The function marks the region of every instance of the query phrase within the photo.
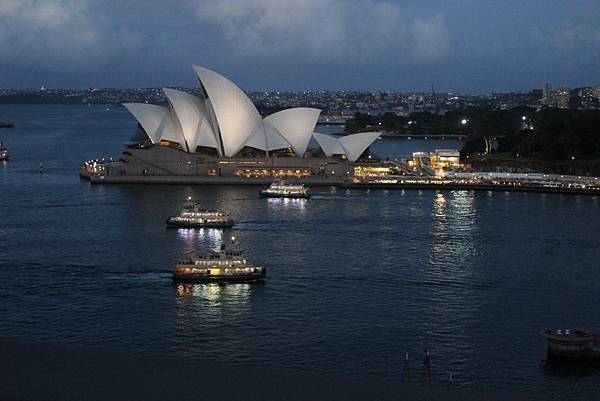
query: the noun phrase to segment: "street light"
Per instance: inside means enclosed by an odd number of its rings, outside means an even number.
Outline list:
[[[466,125],[468,122],[469,121],[465,118],[464,117],[461,121],[462,126],[463,125]]]

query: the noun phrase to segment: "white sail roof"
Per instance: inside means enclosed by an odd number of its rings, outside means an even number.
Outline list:
[[[297,156],[301,156],[306,152],[310,139],[315,127],[320,114],[321,110],[314,108],[306,108],[294,108],[283,110],[267,116],[264,120],[265,124],[271,125],[278,130],[291,146]]]
[[[199,66],[193,66],[194,71],[207,95],[218,124],[218,129],[222,143],[225,156],[232,157],[236,155],[246,143],[250,136],[261,122],[261,117],[254,105],[244,92],[231,81],[219,74],[209,69]]]
[[[330,157],[334,154],[345,154],[345,151],[338,140],[338,139],[332,136],[315,132],[314,131],[313,136],[325,154],[326,156]]]
[[[180,144],[183,150],[185,147],[185,139],[179,123],[178,124],[177,118],[173,110],[169,108],[169,113],[168,118],[165,118],[163,127],[162,127],[160,139]]]
[[[152,142],[155,144],[159,143],[162,138],[179,144],[185,146],[183,135],[177,124],[173,121],[171,109],[164,107],[150,104],[140,103],[125,103],[124,105],[142,126]]]
[[[339,138],[315,132],[313,136],[325,154],[329,157],[335,154],[344,154],[348,160],[355,162],[360,156],[381,134],[377,132],[360,133],[349,135]]]
[[[245,144],[245,146],[249,146],[266,151],[288,148],[292,147],[290,143],[286,140],[278,130],[269,124],[260,123]]]
[[[209,147],[219,150],[220,148],[217,138],[207,116],[205,105],[203,100],[188,93],[168,88],[162,88],[174,111],[186,141],[188,152],[195,152],[197,146]]]
[[[359,133],[345,136],[339,139],[340,144],[345,150],[346,155],[348,160],[352,161],[356,161],[360,156],[382,133],[376,132],[367,132],[365,133]]]
[[[162,139],[181,144],[183,150],[194,153],[198,146],[217,149],[219,156],[234,157],[245,145],[266,151],[288,148],[292,148],[298,157],[305,153],[312,134],[326,155],[345,154],[348,160],[355,161],[380,134],[375,132],[354,134],[339,138],[328,135],[312,132],[316,124],[321,111],[314,108],[294,108],[283,110],[268,116],[263,120],[252,102],[241,89],[228,79],[209,69],[199,66],[192,66],[202,88],[204,96],[200,98],[181,91],[165,88],[163,90],[170,104],[169,108],[154,105],[129,103],[124,105],[138,120],[153,143],[159,143]]]

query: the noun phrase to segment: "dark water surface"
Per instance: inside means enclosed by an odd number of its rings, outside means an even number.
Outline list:
[[[0,166],[0,338],[91,345],[240,364],[292,368],[320,373],[401,381],[405,352],[411,353],[413,381],[424,380],[423,348],[431,349],[434,383],[444,384],[452,372],[455,385],[524,391],[550,399],[600,399],[600,370],[572,371],[541,366],[546,346],[538,331],[549,327],[600,327],[600,198],[587,196],[459,191],[350,191],[315,188],[309,201],[260,200],[257,187],[195,186],[92,186],[77,176],[82,161],[100,156],[118,156],[136,123],[122,108],[63,106],[0,106],[0,113],[19,124],[15,130],[0,130],[0,137],[11,150],[13,160]],[[176,260],[190,251],[209,251],[231,235],[238,236],[250,260],[269,269],[264,285],[174,286],[169,276]],[[230,210],[238,224],[226,233],[216,230],[166,230],[164,220],[178,211],[188,194],[209,206]],[[408,146],[439,147],[422,141],[378,140],[375,150],[401,155]],[[38,173],[38,163],[43,162],[45,174]]]

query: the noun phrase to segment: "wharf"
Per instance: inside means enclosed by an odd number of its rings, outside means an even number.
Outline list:
[[[466,190],[514,192],[558,193],[563,194],[596,195],[600,196],[600,187],[587,188],[575,187],[545,186],[530,184],[520,184],[516,185],[498,184],[470,183],[464,183],[454,182],[450,183],[430,182],[406,182],[384,183],[362,182],[348,182],[341,185],[343,188],[358,189],[399,189],[422,190]]]
[[[81,177],[87,179],[93,184],[159,184],[182,185],[271,185],[273,181],[273,177],[239,177],[235,176],[231,177],[179,176],[127,176],[125,175],[119,176],[87,175],[82,173]],[[286,182],[293,183],[302,183],[311,186],[341,186],[344,181],[342,177],[310,176],[312,177],[296,178],[292,177],[286,178]]]
[[[489,173],[481,172],[479,173],[467,173],[469,177],[449,177],[401,175],[362,177],[347,177],[340,175],[313,175],[301,177],[286,177],[286,182],[316,186],[333,186],[352,189],[400,189],[423,190],[466,190],[553,193],[589,195],[600,195],[600,177],[567,176],[530,174],[531,177],[506,174],[501,177],[494,177]],[[80,169],[80,177],[88,180],[93,184],[150,184],[185,185],[270,185],[276,177],[270,176],[211,176],[189,175],[129,175],[119,174],[115,175],[95,173],[85,166]]]
[[[361,180],[353,179],[349,180],[342,177],[311,176],[300,178],[285,178],[288,183],[300,183],[310,186],[333,186],[350,189],[380,189],[393,190],[397,189],[416,190],[462,190],[528,192],[591,195],[600,196],[600,186],[593,186],[543,185],[525,182],[499,183],[470,183],[457,180],[450,181],[424,180]],[[151,184],[174,185],[270,185],[273,181],[273,177],[214,177],[192,176],[111,176],[88,174],[83,172],[79,175],[93,184]]]

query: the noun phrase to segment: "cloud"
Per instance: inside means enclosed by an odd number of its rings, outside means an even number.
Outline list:
[[[121,28],[103,25],[95,16],[91,0],[0,0],[0,52],[1,58],[0,63],[5,62],[22,65],[43,64],[44,69],[51,66],[68,70],[92,64],[107,62],[116,47],[135,45],[136,36]],[[115,40],[120,37],[126,40]]]
[[[530,37],[535,44],[542,45],[547,45],[551,46],[555,49],[563,51],[578,50],[582,45],[587,46],[591,45],[594,46],[600,45],[600,29],[594,24],[587,23],[583,21],[574,22],[570,20],[566,20],[551,27],[545,27],[535,26],[530,31]]]
[[[449,54],[450,48],[450,35],[445,24],[445,19],[443,14],[438,14],[426,19],[417,19],[412,23],[410,31],[411,31],[415,45],[413,51],[416,58],[422,60],[433,60],[445,57]]]
[[[375,57],[434,61],[445,57],[449,54],[451,43],[443,14],[437,14],[431,17],[406,21],[398,5],[386,1],[364,0],[201,0],[189,0],[188,4],[194,8],[197,17],[220,28],[228,45],[234,50],[237,56],[283,56],[296,55],[302,58],[325,60],[350,60],[354,62],[366,62]]]

